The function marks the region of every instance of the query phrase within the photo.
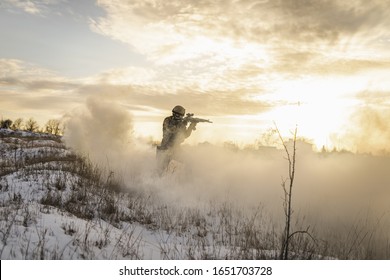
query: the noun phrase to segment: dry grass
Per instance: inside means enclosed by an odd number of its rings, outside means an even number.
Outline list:
[[[2,195],[0,202],[0,257],[8,259],[62,259],[66,258],[83,259],[145,259],[143,234],[139,227],[154,233],[158,240],[157,249],[160,253],[159,258],[166,259],[278,259],[281,248],[281,234],[284,225],[273,221],[261,205],[253,208],[244,208],[229,201],[219,202],[212,201],[200,207],[189,207],[170,205],[161,202],[155,194],[129,187],[125,188],[121,178],[116,178],[112,172],[103,171],[86,159],[70,152],[58,141],[41,143],[39,136],[32,139],[7,137],[2,139],[2,145],[9,150],[1,150],[2,158],[0,165],[0,188]],[[389,241],[381,230],[383,221],[379,219],[373,226],[368,219],[359,218],[351,224],[324,231],[324,227],[310,228],[314,239],[304,234],[296,234],[289,239],[289,259],[318,259],[327,258],[350,259],[367,259],[390,258],[390,248]],[[61,216],[77,217],[81,222],[65,221],[59,227],[68,240],[66,244],[53,243],[53,237],[57,234],[49,228],[40,225],[44,216],[57,213]],[[295,217],[294,228],[304,228],[305,218]],[[22,192],[15,181],[27,185],[31,184],[31,192]],[[23,245],[17,249],[6,246],[16,239]],[[35,150],[32,157],[29,149]]]

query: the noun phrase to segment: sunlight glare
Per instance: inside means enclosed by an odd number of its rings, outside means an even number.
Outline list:
[[[266,117],[275,121],[284,137],[291,137],[291,132],[297,124],[300,136],[308,139],[314,142],[315,146],[319,149],[323,146],[330,148],[334,147],[334,143],[331,142],[330,136],[334,133],[339,133],[347,123],[350,115],[352,106],[356,103],[353,98],[356,93],[364,89],[366,85],[365,81],[350,80],[346,78],[336,77],[326,79],[305,79],[280,82],[274,86],[276,92],[271,95],[274,100],[278,100],[286,104],[277,108],[266,114]]]

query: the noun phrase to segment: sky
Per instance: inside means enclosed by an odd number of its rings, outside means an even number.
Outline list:
[[[2,118],[35,118],[42,125],[49,119],[71,116],[73,111],[84,106],[91,97],[103,103],[120,105],[132,115],[135,134],[160,140],[163,117],[171,114],[172,107],[179,104],[197,116],[211,119],[213,124],[199,124],[189,142],[219,142],[230,141],[240,144],[253,144],[276,125],[285,137],[289,137],[297,125],[299,136],[311,140],[317,148],[325,147],[380,154],[390,152],[390,78],[390,0],[351,0],[347,1],[327,0],[135,0],[86,0],[82,1],[62,0],[0,0],[0,113]]]

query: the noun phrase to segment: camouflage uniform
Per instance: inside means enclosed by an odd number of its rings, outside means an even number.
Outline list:
[[[164,172],[164,171],[168,166],[169,162],[177,156],[179,146],[184,140],[190,136],[192,132],[195,128],[196,123],[191,123],[187,129],[187,122],[182,119],[184,115],[185,111],[183,107],[177,105],[173,110],[173,115],[165,118],[163,124],[163,137],[161,143],[161,145],[157,147],[157,152],[158,168],[160,173]],[[179,109],[180,114],[177,114],[176,109],[177,107],[181,107]]]
[[[187,128],[187,121],[177,120],[172,116],[169,117],[165,118],[163,124],[163,138],[161,142],[161,149],[171,149],[177,147],[187,138],[191,135],[192,130],[193,130],[191,125]]]

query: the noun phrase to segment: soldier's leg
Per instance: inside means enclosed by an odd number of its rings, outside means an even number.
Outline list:
[[[159,175],[161,175],[166,171],[168,166],[171,159],[170,152],[168,149],[162,149],[159,147],[158,146],[156,151],[157,167],[157,171]]]

